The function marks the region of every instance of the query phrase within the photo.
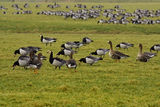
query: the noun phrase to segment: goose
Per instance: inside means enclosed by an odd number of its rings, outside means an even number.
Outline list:
[[[66,42],[66,43],[61,45],[62,48],[72,49],[73,48],[73,44],[74,45],[76,44],[72,42]]]
[[[53,52],[51,51],[46,52],[49,53],[50,53],[49,61],[51,65],[52,63],[53,67],[54,65],[56,70],[58,66],[60,70],[62,68],[60,67],[66,63],[66,61],[62,59],[57,57],[53,57]]]
[[[92,65],[100,60],[103,60],[101,57],[99,58],[92,56],[88,56],[84,58],[82,58],[78,61],[82,62]]]
[[[42,64],[41,60],[41,56],[43,56],[42,53],[39,53],[38,56],[38,60],[33,59],[33,56],[31,59],[27,67],[28,68],[34,69],[34,73],[38,73],[37,70],[41,68]]]
[[[66,64],[67,68],[74,68],[75,70],[76,73],[77,71],[76,72],[77,64],[75,60],[73,58],[73,52],[70,56],[70,59],[66,61]]]
[[[71,46],[77,50],[78,49],[79,51],[79,48],[83,46],[83,43],[79,41],[75,41],[73,42],[74,44],[75,45]]]
[[[31,60],[33,61],[38,60],[38,56],[34,54],[36,53],[33,51],[31,51],[29,57],[30,55]],[[46,60],[46,56],[41,55],[40,58],[41,62],[43,60]],[[42,53],[41,52],[41,54],[42,54]]]
[[[119,43],[121,44],[116,45],[116,48],[120,48],[127,49],[130,47],[133,47],[134,45],[134,44],[123,42]]]
[[[28,54],[29,54],[30,50],[30,49],[26,47],[22,47],[20,48],[16,50],[15,49],[14,56],[16,56],[16,54],[19,54],[24,56]]]
[[[52,43],[52,42],[56,42],[56,38],[53,38],[43,37],[43,35],[40,35],[41,39],[41,42],[46,44],[46,47],[49,43],[51,47]]]
[[[118,51],[114,51],[112,46],[112,42],[110,41],[107,42],[110,44],[109,56],[113,59],[115,59],[120,60],[120,59],[129,57],[129,55],[126,55]]]
[[[71,49],[66,49],[68,48],[60,50],[57,54],[58,55],[70,56],[72,52],[72,54],[76,53],[77,52]]]
[[[90,39],[91,38],[85,37],[82,39],[82,43],[84,44],[88,44],[94,41]]]
[[[156,44],[154,45],[150,48],[150,52],[152,52],[152,50],[155,51],[157,51],[157,54],[159,50],[160,52],[160,44]]]
[[[149,59],[157,55],[155,53],[147,52],[142,53],[142,49],[143,47],[141,43],[139,45],[139,49],[140,49],[137,56],[136,61],[139,60],[141,62],[148,62]]]
[[[12,67],[13,67],[14,70],[16,66],[18,66],[26,68],[26,65],[27,67],[30,61],[30,57],[28,56],[23,56],[25,55],[21,56],[20,56],[17,61],[15,61]]]
[[[19,54],[24,56],[27,55],[32,51],[36,53],[37,51],[41,51],[41,48],[39,47],[27,46],[29,47],[22,47],[16,50],[15,49],[14,56],[16,56],[16,54]]]
[[[103,58],[108,51],[109,53],[109,49],[105,49],[99,48],[101,49],[97,49],[95,52],[91,52],[90,55],[97,55],[101,57],[103,56]]]
[[[26,47],[30,49],[30,50],[35,52],[42,51],[40,47],[30,46]]]

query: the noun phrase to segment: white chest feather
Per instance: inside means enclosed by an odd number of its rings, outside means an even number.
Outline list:
[[[100,55],[104,55],[105,54],[103,50],[97,50],[97,54]]]
[[[52,65],[56,66],[60,66],[61,64],[61,62],[60,61],[54,60],[52,64]]]
[[[19,49],[21,55],[27,55],[28,53],[28,52],[22,49]]]

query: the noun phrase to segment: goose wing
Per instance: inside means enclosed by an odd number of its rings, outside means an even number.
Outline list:
[[[122,58],[125,58],[130,56],[128,55],[127,55],[118,51],[114,51],[114,54]]]

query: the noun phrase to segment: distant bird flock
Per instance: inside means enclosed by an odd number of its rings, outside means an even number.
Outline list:
[[[49,63],[54,66],[55,66],[55,69],[59,68],[60,70],[63,65],[66,65],[67,68],[72,68],[76,71],[77,65],[78,67],[77,61],[73,58],[74,54],[78,54],[79,48],[82,46],[87,46],[91,43],[94,42],[93,40],[87,37],[85,37],[81,40],[83,41],[72,41],[74,42],[69,41],[61,45],[61,49],[62,48],[56,55],[53,51],[49,50],[48,49],[47,53],[50,54],[49,59]],[[37,72],[37,70],[40,69],[43,64],[42,62],[47,59],[47,57],[42,55],[42,53],[38,51],[42,51],[43,50],[39,47],[30,46],[26,47],[21,47],[13,52],[15,57],[18,54],[20,54],[19,58],[13,63],[13,68],[14,70],[16,66],[24,67],[24,69],[33,69],[36,74]],[[108,43],[110,47],[110,49],[104,49],[100,48],[96,50],[93,52],[87,53],[90,55],[82,57],[78,60],[79,64],[82,62],[87,64],[92,65],[97,62],[103,60],[104,56],[108,53],[109,57],[113,59],[118,62],[120,61],[120,59],[131,57],[129,55],[125,54],[114,49],[112,42],[113,41],[108,41]],[[159,50],[160,52],[160,44],[156,44],[154,45],[150,48],[150,52],[143,52],[142,49],[143,47],[141,43],[139,45],[139,51],[137,55],[136,61],[145,62],[149,61],[149,59],[150,59],[157,55],[158,52]],[[41,33],[40,37],[40,41],[43,43],[47,44],[51,44],[57,40],[58,39],[54,38],[44,37]],[[123,42],[121,42],[115,46],[116,49],[120,48],[127,49],[131,47],[134,47],[134,44]],[[69,60],[65,60],[61,58],[59,58],[59,55],[63,55],[67,57],[68,59]],[[157,53],[152,53],[152,51],[156,51]],[[98,57],[94,56],[97,55]]]
[[[116,5],[112,8],[108,9],[102,5],[93,5],[90,7],[85,6],[87,5],[80,4],[76,4],[72,6],[68,5],[65,6],[63,10],[54,10],[55,8],[59,8],[63,7],[59,4],[55,2],[47,5],[46,8],[50,9],[48,10],[42,10],[34,14],[40,15],[44,15],[61,16],[65,19],[72,18],[70,19],[76,20],[80,19],[81,20],[96,19],[97,23],[98,24],[111,24],[109,23],[116,24],[130,24],[128,23],[135,24],[160,24],[160,19],[158,19],[160,16],[160,12],[159,8],[158,10],[138,9],[134,10],[134,12],[130,12],[118,5]],[[17,15],[20,14],[31,14],[35,13],[31,10],[29,10],[31,6],[30,7],[29,3],[25,3],[23,6],[23,7],[18,4],[12,4],[10,8],[15,10],[15,11],[11,13]],[[8,14],[10,7],[9,9],[2,5],[0,5],[0,11],[1,9],[3,14]],[[37,4],[35,4],[34,7],[36,9],[41,9],[41,5]],[[98,19],[99,17],[103,17],[100,20]]]

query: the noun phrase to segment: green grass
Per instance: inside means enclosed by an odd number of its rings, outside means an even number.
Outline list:
[[[0,106],[32,106],[36,107],[51,106],[111,106],[115,107],[116,106],[120,107],[129,106],[156,107],[160,106],[160,95],[159,69],[159,56],[152,59],[146,63],[136,62],[136,57],[138,50],[138,43],[142,43],[144,46],[144,51],[149,51],[149,48],[155,43],[159,43],[160,40],[159,35],[147,35],[123,34],[124,35],[118,34],[119,35],[111,34],[90,34],[86,35],[80,34],[46,34],[46,36],[51,37],[55,37],[59,40],[51,46],[45,46],[45,44],[40,43],[39,33],[0,33],[0,38],[2,42],[0,42],[1,47],[0,50],[0,77],[1,81],[0,88]],[[106,55],[103,61],[98,62],[92,66],[85,64],[78,65],[77,72],[70,70],[68,70],[64,65],[61,70],[55,70],[48,60],[43,62],[43,67],[39,70],[37,75],[33,73],[33,71],[28,70],[18,67],[13,71],[11,67],[13,62],[17,60],[18,56],[13,57],[13,51],[22,46],[29,46],[29,45],[42,47],[42,53],[48,58],[47,50],[51,50],[54,52],[54,56],[60,49],[60,45],[68,41],[81,40],[84,36],[88,36],[95,41],[89,45],[82,47],[78,53],[73,57],[77,60],[88,55],[92,51],[98,48],[110,48],[106,41],[111,40],[114,46],[118,43],[122,41],[130,42],[135,44],[135,47],[128,50],[120,50],[121,52],[129,54],[131,57],[127,59],[121,60],[121,62],[117,63]],[[68,59],[62,56],[61,56],[61,58]]]
[[[76,21],[69,19],[65,20],[61,17],[57,16],[39,16],[35,15],[35,12],[45,9],[46,3],[41,3],[42,7],[40,9],[30,8],[34,11],[34,15],[13,15],[9,14],[5,15],[0,14],[0,107],[42,107],[65,106],[74,107],[81,106],[86,107],[90,106],[117,107],[160,107],[160,83],[159,79],[160,73],[160,66],[159,55],[146,63],[136,62],[136,58],[138,51],[138,44],[142,42],[144,51],[149,51],[149,48],[154,44],[159,43],[160,39],[159,36],[160,30],[160,25],[115,25],[111,24],[97,25],[96,23],[100,18],[96,19],[92,19],[85,21],[80,20]],[[104,60],[98,62],[92,66],[85,64],[78,65],[77,72],[70,70],[68,70],[64,65],[61,70],[55,70],[48,60],[50,54],[47,54],[47,50],[52,50],[56,54],[61,49],[60,45],[68,41],[81,41],[84,36],[87,36],[94,40],[94,42],[86,46],[80,48],[80,51],[73,56],[77,61],[81,58],[87,56],[91,52],[99,48],[109,48],[108,40],[112,41],[114,46],[122,41],[135,44],[135,47],[131,48],[127,51],[122,49],[120,51],[129,55],[129,58],[121,60],[118,64],[107,55],[105,56]],[[43,62],[43,65],[37,75],[28,69],[27,71],[20,67],[16,67],[13,71],[12,66],[19,56],[13,57],[13,52],[17,49],[24,46],[37,46],[42,47],[42,53],[47,56],[47,60]],[[145,9],[159,9],[159,3],[119,3],[123,8],[127,9],[131,12],[138,7]],[[50,46],[46,46],[40,42],[40,38],[39,36],[42,32],[45,36],[57,38],[57,42]],[[109,3],[111,4],[104,3],[106,8],[114,8],[112,7],[118,3]],[[9,8],[11,4],[2,2],[2,4]],[[97,3],[87,3],[88,7]],[[12,13],[13,9],[9,9],[8,12]],[[61,58],[68,59],[67,57],[60,56]],[[23,3],[18,3],[22,6]],[[31,3],[32,7],[35,4]],[[68,4],[73,5],[74,3]],[[67,4],[64,3],[63,6]]]
[[[16,12],[15,11],[10,5],[14,3],[9,3],[1,2],[1,4],[8,8],[9,8],[8,13],[7,15],[3,15],[0,10],[0,32],[6,32],[10,33],[12,32],[17,33],[15,32],[24,33],[51,33],[99,33],[110,33],[114,34],[125,33],[135,33],[140,34],[138,33],[145,34],[160,34],[160,27],[158,24],[154,25],[136,25],[132,24],[124,25],[108,24],[100,25],[102,24],[97,24],[97,21],[102,18],[107,19],[104,17],[100,17],[96,19],[90,19],[86,21],[80,20],[76,20],[76,21],[71,19],[63,20],[65,19],[61,16],[51,16],[37,15],[35,14],[39,11],[46,10],[52,10],[45,7],[50,3],[38,3],[42,6],[38,9],[34,9],[35,3],[30,3],[30,8],[26,10],[33,10],[33,14],[31,15],[12,15],[12,12]],[[160,3],[118,3],[120,6],[130,12],[132,12],[137,8],[154,10],[159,9],[159,5]],[[105,3],[98,3],[105,6],[104,10],[105,9],[113,8],[117,3],[109,3],[111,4]],[[61,3],[62,7],[57,9],[52,9],[55,10],[62,10],[69,11],[69,9],[65,9],[64,6],[65,8],[66,3]],[[93,5],[98,5],[95,3],[86,3],[89,8]],[[71,9],[75,10],[77,8],[73,8],[74,4],[77,4],[75,3],[74,3],[67,4],[73,7]],[[21,8],[25,4],[23,3],[19,3]],[[154,18],[157,19],[159,18]]]

